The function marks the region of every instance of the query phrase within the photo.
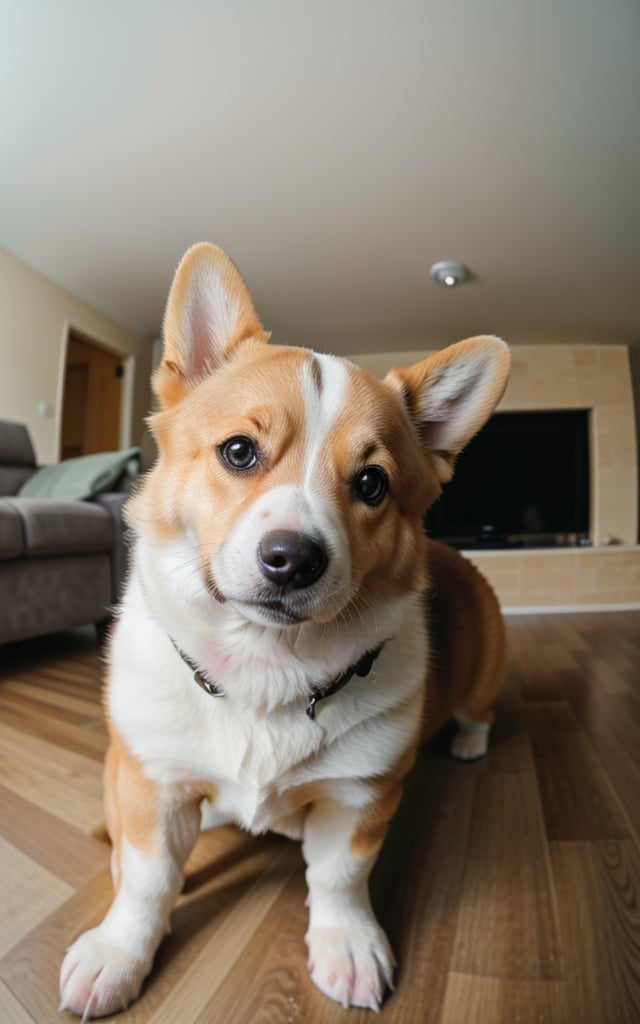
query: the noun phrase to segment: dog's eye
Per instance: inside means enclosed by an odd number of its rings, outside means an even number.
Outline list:
[[[252,468],[258,462],[258,456],[255,444],[250,438],[243,436],[231,437],[219,447],[220,455],[224,463],[233,469],[240,470],[244,470]]]
[[[376,506],[381,503],[387,491],[388,485],[388,478],[383,469],[374,465],[363,468],[354,478],[352,486],[355,496],[370,506]]]

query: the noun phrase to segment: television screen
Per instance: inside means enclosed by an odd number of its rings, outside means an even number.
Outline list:
[[[430,536],[447,540],[459,546],[502,546],[511,543],[541,542],[562,543],[562,535],[587,536],[589,529],[589,459],[588,454],[589,410],[566,411],[514,412],[496,413],[457,458],[453,480],[444,486],[442,495],[426,515],[426,527]]]

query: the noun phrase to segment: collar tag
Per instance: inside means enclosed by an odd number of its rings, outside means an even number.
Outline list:
[[[174,648],[182,660],[193,673],[195,682],[209,695],[218,697],[225,696],[224,691],[215,683],[211,681],[197,665],[178,645],[169,633],[169,638],[173,644]]]
[[[224,691],[220,689],[217,685],[209,680],[200,670],[196,670],[194,674],[194,679],[207,694],[218,697],[225,696]]]
[[[384,646],[383,642],[373,651],[366,652],[356,664],[351,666],[324,689],[316,686],[312,687],[309,700],[306,709],[306,715],[315,722],[316,704],[320,701],[339,691],[356,675],[361,678],[365,678],[370,673],[374,663]]]

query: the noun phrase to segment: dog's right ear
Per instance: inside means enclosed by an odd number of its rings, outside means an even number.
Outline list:
[[[401,393],[424,449],[431,455],[436,473],[441,483],[448,483],[452,476],[455,458],[487,420],[499,402],[507,383],[510,367],[509,349],[501,339],[489,336],[477,336],[450,346],[410,367],[391,369],[385,381]]]
[[[217,369],[239,343],[249,338],[266,342],[270,337],[263,330],[244,280],[232,260],[218,247],[208,243],[199,243],[190,248],[183,257],[175,273],[166,308],[163,327],[164,347],[163,359],[153,378],[153,388],[165,408],[185,397],[198,383]]]

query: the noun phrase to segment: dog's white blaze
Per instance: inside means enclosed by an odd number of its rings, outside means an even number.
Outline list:
[[[347,406],[348,376],[347,369],[343,361],[333,356],[315,354],[314,359],[320,370],[321,386],[317,387],[310,364],[305,364],[303,375],[303,393],[306,416],[305,450],[303,491],[314,498],[320,493],[319,482],[322,477],[322,462],[327,456],[326,449],[329,439],[329,435],[339,416]]]

